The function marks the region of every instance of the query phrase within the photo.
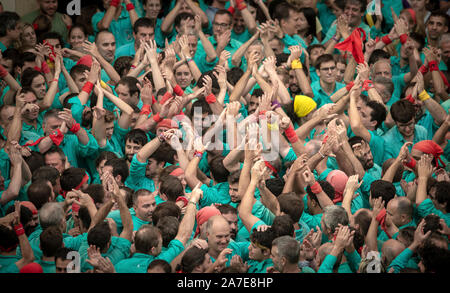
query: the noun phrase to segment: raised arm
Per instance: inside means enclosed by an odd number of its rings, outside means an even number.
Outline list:
[[[100,66],[104,69],[106,73],[114,83],[114,85],[118,83],[121,77],[120,76],[111,64],[103,58],[103,57],[99,52],[97,47],[95,43],[92,43],[88,41],[86,41],[83,45],[84,50],[87,52],[99,62]],[[98,79],[100,79],[99,75],[97,75]],[[96,67],[95,70],[97,70]]]
[[[119,237],[127,239],[131,242],[133,234],[133,220],[124,198],[121,193],[118,185],[111,173],[108,173],[108,177],[106,178],[108,191],[112,193],[113,199],[118,205],[119,210],[121,219],[123,225],[123,229]]]
[[[257,32],[248,40],[240,47],[235,52],[232,56],[232,64],[235,66],[240,66],[241,64],[241,60],[245,53],[253,42],[257,40],[259,37],[259,32]]]
[[[332,201],[322,189],[319,184],[315,179],[313,174],[309,168],[307,167],[303,172],[302,174],[303,178],[307,185],[311,187],[312,192],[315,194],[322,209],[326,207],[327,206],[334,205],[333,201]]]
[[[22,255],[21,259],[15,263],[18,269],[21,270],[23,266],[24,266],[34,261],[35,257],[29,241],[22,224],[20,220],[20,212],[21,206],[19,200],[14,203],[15,210],[13,211],[14,216],[12,224],[16,234],[19,240],[19,244]]]
[[[128,12],[130,18],[131,24],[132,28],[133,27],[137,19],[139,18],[135,9],[135,7],[131,1],[132,0],[124,0],[125,5],[126,3],[126,8]]]
[[[56,94],[58,91],[58,82],[60,74],[61,74],[62,58],[57,57],[55,61],[55,67],[54,78],[51,83],[47,92],[44,97],[43,101],[40,104],[39,102],[40,112],[42,112],[50,108],[52,104]]]
[[[176,235],[175,239],[179,240],[184,246],[190,237],[191,237],[195,222],[195,218],[197,210],[197,205],[200,199],[203,195],[203,191],[198,187],[201,185],[197,185],[192,191],[187,207],[186,212],[183,217],[182,221],[180,223],[177,235]]]
[[[19,195],[20,189],[22,186],[22,157],[20,153],[16,148],[11,145],[6,146],[9,156],[12,167],[11,170],[11,179],[10,183],[8,187],[2,194],[0,200],[0,205],[4,206],[5,205],[12,200],[16,199]]]
[[[106,11],[103,18],[97,23],[97,27],[98,31],[104,30],[109,28],[113,19],[116,14],[117,10],[119,9],[118,7],[120,4],[121,0],[112,0],[111,2],[110,0],[110,5]]]
[[[426,155],[422,155],[421,159],[417,162],[418,168],[418,184],[416,194],[416,205],[419,206],[427,197],[427,183],[429,179],[433,173],[433,167],[431,163],[433,157],[425,154]]]

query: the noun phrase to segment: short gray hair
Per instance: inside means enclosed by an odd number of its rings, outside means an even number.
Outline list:
[[[299,261],[300,251],[300,243],[294,238],[290,236],[284,235],[286,236],[281,236],[273,240],[272,245],[277,247],[279,256],[281,257],[285,257],[287,259],[288,263],[293,264],[298,262]]]
[[[40,210],[39,211],[39,223],[43,230],[51,226],[58,226],[58,228],[63,220],[64,222],[65,215],[64,210],[61,203],[55,202],[49,202],[45,204],[44,204]]]
[[[333,205],[329,205],[324,208],[324,211],[322,219],[326,228],[330,228],[332,234],[335,230],[337,228],[339,224],[346,226],[349,224],[349,220],[348,215],[345,209],[341,206]]]

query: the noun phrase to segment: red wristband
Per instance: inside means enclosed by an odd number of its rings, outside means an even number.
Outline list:
[[[176,200],[176,202],[181,201],[182,201],[184,205],[182,206],[185,207],[188,205],[188,200],[187,198],[183,196],[179,196]]]
[[[7,76],[8,75],[8,71],[1,65],[0,66],[0,78],[3,78]]]
[[[374,87],[373,84],[374,83],[370,80],[366,80],[363,82],[363,86],[362,86],[364,91],[368,91],[370,89]]]
[[[73,123],[72,127],[69,130],[73,133],[75,134],[76,133],[81,129],[81,125],[78,123]]]
[[[194,157],[197,157],[202,158],[203,154],[203,152],[197,151],[194,152]]]
[[[406,43],[408,39],[408,35],[406,34],[402,34],[402,36],[401,34],[399,38],[401,43],[401,44],[405,44]]]
[[[94,86],[94,84],[93,83],[88,81],[89,82],[86,82],[82,89],[82,91],[87,92],[85,93],[91,94],[92,90]]]
[[[156,104],[157,103],[157,99],[156,101],[154,94],[152,97],[152,104]]]
[[[18,237],[26,233],[25,232],[25,231],[22,224],[17,224],[19,225],[14,225],[14,229],[16,234]]]
[[[184,91],[182,89],[179,85],[176,85],[173,90],[176,95],[178,96],[182,96],[184,93]]]
[[[49,137],[55,145],[59,146],[63,140],[64,138],[64,134],[59,130],[61,129],[57,129],[54,133],[49,135]]]
[[[315,194],[321,193],[322,192],[322,188],[320,184],[318,184],[320,183],[316,181],[311,187],[311,191]]]
[[[211,104],[216,102],[216,98],[214,94],[212,93],[210,93],[205,99],[208,104]]]
[[[127,12],[128,11],[130,11],[135,9],[135,5],[134,7],[133,3],[130,3],[126,5]]]
[[[383,208],[376,217],[376,221],[380,223],[385,217],[386,215],[386,210]]]
[[[159,113],[158,113],[152,117],[153,120],[157,123],[158,123],[164,119],[162,118],[161,118]]]
[[[41,67],[41,71],[45,74],[47,74],[51,72],[49,67],[48,66],[47,62],[43,61]]]
[[[227,10],[232,14],[236,13],[235,12],[235,11],[234,7],[230,6]]]
[[[392,41],[389,37],[390,36],[386,35],[382,37],[381,40],[385,45],[388,45],[393,42]]]
[[[409,95],[404,98],[413,104],[416,104],[415,99],[411,96],[413,95]]]
[[[292,125],[291,125],[285,130],[285,134],[289,141],[289,142],[293,143],[297,142],[299,138],[298,137]]]
[[[433,60],[428,62],[428,67],[430,72],[435,71],[439,71],[439,69],[437,61]]]
[[[111,0],[110,5],[111,6],[117,7],[119,5],[120,1],[121,0]]]
[[[168,90],[163,96],[162,100],[160,102],[161,105],[165,104],[167,100],[171,98],[173,96]]]
[[[410,161],[408,163],[404,164],[405,166],[410,168],[413,169],[415,168],[416,164],[417,163],[415,159],[411,157]]]
[[[354,86],[354,82],[352,81],[350,82],[346,85],[346,90],[349,92],[352,88]]]
[[[151,106],[147,104],[144,104],[142,107],[140,114],[140,115],[144,115],[148,116],[151,112]]]
[[[237,0],[235,1],[236,5],[236,8],[240,11],[246,8],[247,7],[246,3],[242,0]]]
[[[419,69],[419,70],[423,75],[427,73],[428,71],[428,66],[422,65]]]

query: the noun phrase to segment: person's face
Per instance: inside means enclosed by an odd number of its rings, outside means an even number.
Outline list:
[[[56,12],[58,7],[58,1],[56,0],[38,0],[39,5],[42,12],[47,15],[49,16],[53,16]]]
[[[81,29],[77,27],[72,30],[70,35],[69,38],[69,43],[72,47],[74,49],[82,47],[83,44],[86,39],[86,36]]]
[[[283,51],[283,43],[278,40],[274,38],[275,39],[270,40],[269,43],[270,46],[275,54],[276,55],[281,54]]]
[[[431,16],[428,21],[426,27],[428,31],[428,37],[431,39],[436,40],[444,33],[448,31],[448,27],[446,26],[445,25],[445,20],[443,17],[439,16]]]
[[[258,107],[259,105],[259,98],[256,96],[251,96],[248,108],[248,114],[250,115],[254,113]]]
[[[161,10],[161,0],[147,0],[144,10],[146,11],[146,17],[150,18],[151,19],[156,19]]]
[[[127,85],[123,84],[118,84],[116,88],[116,92],[117,92],[119,98],[124,101],[129,102],[131,102],[131,97],[130,93],[129,88]]]
[[[104,32],[99,35],[96,43],[98,50],[100,54],[104,59],[110,63],[114,60],[115,56],[116,47],[116,43],[114,35],[108,32]]]
[[[241,14],[242,13],[235,13],[233,16],[233,29],[236,34],[240,34],[244,32],[246,28],[244,20]]]
[[[74,74],[74,78],[73,79],[76,85],[80,92],[81,92],[82,89],[87,80],[85,75],[83,74]]]
[[[395,121],[396,126],[397,124],[398,130],[403,137],[410,137],[414,134],[415,122],[414,117],[412,120],[406,123],[396,122]]]
[[[316,67],[316,62],[318,57],[319,57],[325,53],[325,51],[324,49],[319,47],[320,48],[315,48],[311,50],[310,57],[310,62],[312,66]]]
[[[265,259],[265,257],[263,253],[261,248],[257,246],[258,245],[252,242],[251,242],[248,248],[249,252],[249,259],[259,261],[261,261]]]
[[[198,41],[197,37],[194,35],[188,35],[188,44],[190,51],[191,57],[195,55],[197,49]]]
[[[209,248],[213,251],[219,252],[219,253],[225,249],[228,245],[229,244],[231,235],[230,234],[230,228],[227,222],[225,221],[216,221],[211,228],[211,233],[207,233],[208,242]]]
[[[139,47],[142,41],[143,42],[149,43],[150,40],[154,40],[154,28],[152,27],[139,27],[137,33],[135,34],[133,33],[135,40],[136,46]]]
[[[217,37],[221,35],[227,31],[231,29],[231,18],[226,14],[217,14],[214,18],[212,26],[213,32],[214,37],[217,39]]]
[[[380,62],[373,65],[375,66],[374,71],[374,77],[381,76],[385,77],[389,79],[392,79],[392,72],[389,63],[385,62]]]
[[[327,61],[329,62],[324,62],[320,64],[320,67],[317,73],[321,81],[328,84],[335,83],[336,79],[337,72],[336,67],[336,63],[333,61]]]
[[[152,220],[152,214],[156,207],[156,203],[154,195],[149,193],[148,195],[143,195],[138,197],[137,201],[133,206],[135,210],[136,214],[137,217],[142,220],[145,221],[151,222]]]
[[[149,158],[146,171],[147,172],[146,176],[150,178],[152,178],[158,175],[159,173],[160,165],[159,167],[158,161],[152,158]]]
[[[27,26],[23,31],[21,35],[21,38],[23,45],[28,45],[33,47],[36,45],[37,39],[34,29],[31,26]]]
[[[441,57],[442,55],[442,60],[446,63],[448,63],[450,59],[450,41],[446,42],[443,42],[441,45],[441,53],[442,51]]]
[[[290,70],[289,73],[289,88],[292,93],[296,93],[300,90],[298,84],[297,78],[296,77],[295,72],[294,70]]]
[[[52,46],[56,49],[62,49],[61,43],[60,43],[59,39],[45,39],[45,41],[46,41]]]
[[[56,273],[67,273],[67,268],[71,262],[73,260],[69,259],[65,260],[60,258],[56,258],[55,263]]]
[[[13,66],[13,61],[11,59],[7,59],[3,58],[0,60],[0,64],[5,68],[7,72],[12,73],[12,75],[14,75],[13,70],[12,72]]]
[[[358,160],[360,161],[364,169],[364,170],[368,170],[374,166],[373,156],[369,145],[364,141],[360,142],[362,143],[357,143],[352,146],[353,152]]]
[[[98,172],[100,177],[102,177],[104,171],[105,171],[104,167],[105,169],[105,164],[107,160],[105,159],[101,161],[100,161],[98,166],[96,168],[97,172]],[[112,173],[112,166],[110,172]]]
[[[362,125],[366,127],[368,129],[373,129],[375,125],[374,126],[374,121],[372,121],[371,114],[373,110],[369,107],[360,99],[357,103],[357,108],[360,114],[360,117]]]
[[[227,213],[229,214],[222,214],[222,215],[227,221],[230,226],[230,231],[231,239],[235,239],[238,231],[238,219],[237,214],[231,213]]]
[[[257,12],[257,8],[247,4],[247,7],[250,13],[255,20],[256,18]]]
[[[46,166],[47,165],[55,168],[62,174],[65,168],[64,166],[65,166],[64,162],[61,157],[59,153],[49,153],[51,154],[46,154],[44,158]]]
[[[290,10],[289,15],[289,17],[285,20],[281,20],[282,27],[285,33],[291,36],[297,33],[299,25],[299,13],[293,10]]]
[[[336,76],[336,81],[341,82],[343,80],[346,68],[346,65],[338,62],[336,65],[337,69]]]
[[[425,9],[425,5],[430,1],[428,0],[409,0],[409,3],[412,9],[414,9],[417,13],[417,11],[421,11]]]
[[[46,119],[46,120],[43,124],[43,125],[44,134],[47,136],[51,134],[54,131],[61,127],[63,121],[55,117],[50,117]]]
[[[26,119],[31,120],[37,119],[37,118],[39,114],[39,108],[37,108],[31,111],[27,109],[23,115]],[[37,99],[35,94],[31,92],[29,92],[25,94],[25,105],[30,104],[38,105],[37,104]]]
[[[142,145],[132,141],[128,140],[126,140],[125,149],[125,155],[128,162],[131,162],[133,157],[142,147]]]
[[[180,87],[184,89],[190,85],[192,81],[193,78],[191,73],[187,64],[183,64],[175,70],[175,78]]]
[[[132,114],[131,121],[130,125],[131,129],[134,129],[139,118],[140,113],[133,112]]]
[[[46,92],[46,85],[44,76],[43,76],[40,74],[33,78],[31,85],[31,87],[34,92],[37,96],[37,99],[41,100],[44,99]]]
[[[14,115],[15,107],[11,106],[5,105],[2,109],[0,113],[0,125],[1,125],[5,126],[10,124],[12,121],[14,117]]]
[[[309,28],[309,24],[303,12],[299,12],[298,15],[298,31],[304,31],[308,29]]]
[[[106,123],[106,136],[107,140],[110,140],[111,139],[114,132],[114,121],[112,122]]]
[[[345,6],[344,10],[344,14],[348,17],[349,21],[349,25],[354,27],[359,25],[361,21],[361,17],[362,17],[364,13],[364,9],[362,13],[361,10],[361,6],[357,4],[353,3],[347,3]]]
[[[159,136],[166,131],[170,129],[170,128],[163,126],[161,126],[157,128],[156,135]]]
[[[274,267],[274,269],[278,271],[279,272],[283,272],[283,269],[284,265],[280,256],[278,252],[278,250],[277,246],[272,246],[271,251],[271,257]]]
[[[402,226],[407,223],[403,223],[402,219],[401,218],[401,214],[400,216],[397,209],[398,203],[399,202],[395,200],[391,200],[387,203],[386,210],[386,221],[391,222],[397,226],[398,227]]]
[[[232,202],[239,202],[241,199],[239,195],[238,190],[239,184],[237,183],[233,184],[230,184],[229,187],[229,194]]]
[[[414,20],[412,18],[410,13],[405,11],[406,12],[401,13],[399,17],[399,18],[404,20],[407,25],[408,32],[409,31],[411,31],[413,29],[414,25]]]
[[[420,44],[412,39],[413,38],[408,38],[407,43],[406,41],[405,45],[401,46],[400,53],[401,58],[403,59],[407,59],[413,54],[413,50],[415,47],[418,51],[420,47]]]

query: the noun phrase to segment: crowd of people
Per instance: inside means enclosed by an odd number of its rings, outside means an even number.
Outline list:
[[[449,272],[450,198],[450,114],[450,37],[449,26],[450,4],[447,0],[247,0],[102,0],[82,6],[81,15],[69,16],[58,11],[58,0],[36,0],[39,9],[23,16],[0,5],[0,273],[419,273]]]

